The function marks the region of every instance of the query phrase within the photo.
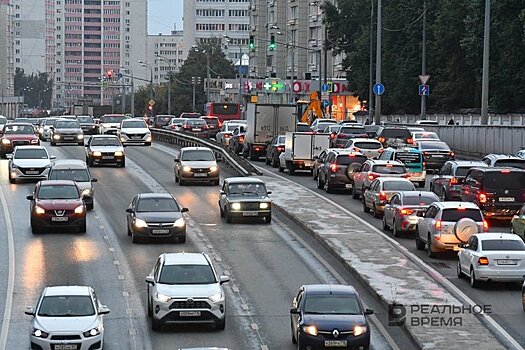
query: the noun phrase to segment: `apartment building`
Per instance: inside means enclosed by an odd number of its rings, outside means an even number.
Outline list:
[[[158,84],[165,83],[170,71],[174,73],[179,72],[180,67],[183,65],[186,55],[184,57],[183,32],[175,29],[168,35],[164,34],[152,35],[148,35],[147,42],[147,55],[146,62],[152,65],[153,69],[153,84]]]
[[[9,3],[9,0],[0,0],[0,115],[9,115],[8,111],[15,100],[13,99],[14,91],[14,58],[13,35],[12,7]]]

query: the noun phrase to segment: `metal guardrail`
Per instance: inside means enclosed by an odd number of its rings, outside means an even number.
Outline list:
[[[155,140],[166,143],[179,145],[183,147],[195,147],[197,146],[210,148],[215,154],[217,159],[225,162],[237,171],[243,176],[262,175],[262,173],[249,162],[245,159],[231,151],[223,145],[216,142],[210,139],[204,139],[193,136],[187,133],[155,128],[151,128],[152,135]]]

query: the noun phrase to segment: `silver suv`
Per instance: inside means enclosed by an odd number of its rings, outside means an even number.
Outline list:
[[[417,212],[418,219],[416,237],[416,249],[423,250],[426,246],[429,257],[435,257],[437,252],[444,251],[458,251],[462,243],[466,243],[472,234],[481,233],[488,231],[488,226],[479,207],[475,204],[470,202],[433,202],[426,211]]]
[[[203,253],[165,253],[160,255],[150,275],[146,277],[148,301],[148,314],[152,319],[152,330],[159,331],[164,324],[171,323],[177,324],[192,323],[210,323],[215,325],[216,329],[221,330],[225,329],[225,314],[226,306],[225,295],[222,284],[229,281],[229,276],[218,276],[209,257]]]

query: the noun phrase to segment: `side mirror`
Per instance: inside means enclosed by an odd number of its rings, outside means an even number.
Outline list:
[[[315,160],[319,159],[319,156],[314,156],[313,159]]]
[[[272,191],[267,191],[267,195],[271,195],[272,193]]]
[[[25,197],[27,198],[25,199],[29,200],[33,200],[34,199],[33,195],[29,195]]]
[[[50,158],[51,160],[56,159],[56,156],[55,155],[51,155]]]
[[[220,284],[222,284],[226,283],[230,281],[230,277],[228,276],[222,275],[224,276],[220,276],[219,280]]]
[[[24,312],[27,315],[35,315],[35,311],[33,306],[30,306],[26,307],[26,308]]]
[[[181,211],[181,213],[184,213],[189,211],[189,209],[187,208],[182,208]]]
[[[155,285],[154,277],[152,275],[148,275],[145,279],[145,282],[152,285]]]
[[[98,312],[99,315],[109,314],[110,312],[109,308],[105,305],[101,305]]]
[[[50,130],[54,130],[54,126],[50,126],[49,128]]]
[[[126,211],[126,213],[133,213],[133,209],[131,208],[127,208]]]
[[[97,178],[93,178],[92,177],[91,182],[98,182],[98,179]]]
[[[174,158],[174,162],[177,163],[181,162],[180,161],[180,159],[178,158]]]
[[[290,310],[290,314],[299,314],[299,310],[296,308],[291,308]]]
[[[425,213],[424,211],[417,211],[417,212],[416,216],[419,217],[424,217]]]
[[[374,313],[375,312],[371,309],[365,309],[364,311],[364,315],[370,315]]]
[[[224,195],[226,193],[222,190],[219,191],[220,195]]]

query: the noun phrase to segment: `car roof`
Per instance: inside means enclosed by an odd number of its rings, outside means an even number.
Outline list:
[[[41,186],[59,185],[66,186],[77,186],[76,182],[71,180],[43,180],[39,182]]]
[[[230,177],[228,178],[227,178],[223,181],[230,183],[230,184],[235,183],[254,183],[265,184],[265,182],[261,179],[254,177]]]
[[[126,115],[124,114],[105,114],[101,117],[113,116],[111,117],[126,117]]]
[[[488,157],[491,158],[514,159],[525,160],[522,158],[518,157],[514,155],[500,154],[489,154],[484,157],[484,158]]]
[[[105,134],[102,134],[98,135],[93,135],[92,134],[91,139],[96,138],[114,138],[119,139],[118,136],[114,135]]]
[[[358,142],[372,142],[377,143],[382,145],[381,142],[375,139],[371,138],[352,138],[348,140],[351,140],[355,142],[353,143]]]
[[[304,285],[303,287],[306,293],[309,294],[353,294],[353,295],[357,294],[353,286],[348,285],[326,284],[312,284],[310,285]]]
[[[422,153],[421,150],[418,149],[410,146],[396,147],[390,146],[384,151],[391,150],[395,153],[398,152],[407,152]]]
[[[212,150],[210,148],[206,147],[184,147],[181,149],[181,153],[183,151],[188,151],[192,150],[193,151],[197,150],[204,151],[208,151],[212,152]]]
[[[38,145],[19,145],[21,146],[17,146],[14,148],[21,149],[45,149],[45,147]]]
[[[475,167],[471,169],[476,169],[485,172],[499,172],[504,171],[521,172],[525,172],[525,169],[516,168],[511,166],[498,167],[498,166],[493,167],[489,166],[485,166],[481,167]]]
[[[130,118],[123,120],[123,122],[134,121],[143,121],[144,123],[144,119],[140,118]]]
[[[180,253],[163,253],[164,261],[164,265],[210,265],[210,264],[206,257],[203,253],[189,253],[184,252]]]
[[[351,149],[344,149],[338,148],[340,149],[332,149],[331,152],[335,153],[339,156],[340,155],[349,155],[362,156],[366,157],[367,156],[362,153]]]
[[[140,199],[149,198],[168,198],[173,199],[173,196],[169,193],[139,193],[138,195]]]
[[[33,124],[32,123],[24,122],[15,122],[17,121],[9,123],[7,124],[10,126],[15,126],[20,125],[29,126],[33,126]]]
[[[176,118],[176,116],[174,115],[168,115],[161,114],[154,116],[157,117],[167,117]]]
[[[489,232],[484,232],[486,233],[478,234],[474,234],[481,240],[488,240],[499,239],[514,240],[521,241],[522,239],[519,235],[511,233],[507,233]]]
[[[74,295],[89,296],[91,295],[90,291],[91,287],[85,286],[50,286],[45,288],[44,296],[55,296]]]
[[[438,198],[439,198],[434,192],[423,190],[425,191],[421,191],[415,190],[417,191],[398,191],[399,195],[405,197],[413,197],[426,196],[424,197],[432,196]]]
[[[449,201],[445,202],[434,202],[443,209],[456,209],[460,207],[468,209],[478,209],[479,211],[479,208],[475,203],[471,202],[450,201]]]
[[[389,181],[398,181],[407,182],[411,183],[412,182],[408,179],[401,177],[382,176],[381,176],[377,178],[374,180],[383,183]]]
[[[373,165],[385,165],[389,164],[396,165],[403,165],[404,167],[404,164],[398,161],[388,160],[383,160],[369,159],[368,161]]]
[[[475,161],[467,160],[451,160],[447,162],[449,162],[459,167],[464,166],[473,166],[477,167],[479,166],[483,167],[487,167],[489,166],[485,163],[481,161],[473,160]]]
[[[74,168],[79,169],[77,168],[87,169],[87,166],[85,162],[81,160],[77,159],[63,159],[61,160],[55,160],[52,166],[53,169],[69,169]]]

